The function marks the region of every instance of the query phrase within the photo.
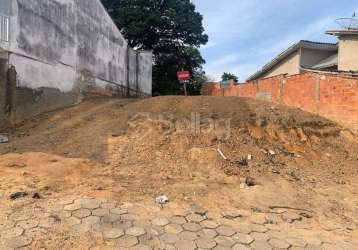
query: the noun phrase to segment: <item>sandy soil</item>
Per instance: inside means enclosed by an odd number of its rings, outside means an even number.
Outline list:
[[[45,197],[63,197],[67,195],[90,195],[96,197],[110,197],[119,201],[151,203],[157,195],[164,194],[171,198],[169,206],[174,209],[186,206],[194,202],[207,208],[215,214],[228,207],[266,210],[272,205],[310,210],[315,219],[315,226],[328,230],[348,230],[353,237],[357,234],[358,222],[358,143],[357,136],[333,122],[299,110],[249,99],[223,97],[160,97],[146,100],[122,99],[96,99],[88,100],[77,106],[38,116],[7,132],[10,138],[10,144],[0,144],[0,199],[4,204],[9,203],[9,195],[16,191],[38,192]],[[254,186],[247,188],[242,185],[248,177],[253,180]],[[224,160],[218,152],[219,148],[229,160]],[[247,165],[246,158],[252,158]]]

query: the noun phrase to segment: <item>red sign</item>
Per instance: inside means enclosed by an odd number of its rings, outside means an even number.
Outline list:
[[[188,81],[190,78],[190,72],[188,71],[179,71],[178,73],[177,71],[177,76],[179,81]]]

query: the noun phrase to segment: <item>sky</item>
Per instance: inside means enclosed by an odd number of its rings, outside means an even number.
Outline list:
[[[254,73],[284,50],[300,40],[308,40],[322,42],[337,42],[336,37],[326,35],[325,31],[340,27],[334,21],[339,18],[352,17],[354,12],[358,13],[358,0],[218,0],[192,0],[198,10],[204,17],[204,28],[209,37],[209,42],[200,48],[206,63],[204,68],[208,76],[214,80],[219,80],[224,71],[236,74],[241,82],[245,81],[250,75]]]

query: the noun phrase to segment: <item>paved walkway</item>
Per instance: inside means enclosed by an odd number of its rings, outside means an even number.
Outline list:
[[[193,206],[186,212],[175,213],[167,211],[157,206],[145,206],[138,204],[121,204],[103,199],[74,197],[56,200],[41,200],[20,206],[9,207],[5,209],[5,215],[0,215],[0,250],[11,249],[49,249],[47,244],[49,240],[61,242],[65,237],[79,237],[86,234],[88,240],[87,249],[160,249],[164,250],[179,249],[185,250],[204,249],[212,249],[219,250],[232,249],[236,250],[255,249],[263,250],[268,249],[290,249],[294,250],[305,249],[344,249],[351,250],[358,249],[358,245],[351,242],[344,241],[344,236],[337,240],[336,236],[323,232],[314,232],[309,228],[310,214],[284,209],[274,209],[268,213],[255,212],[243,210],[224,211],[222,218],[216,220],[210,219],[210,213],[199,207]],[[51,232],[61,232],[60,236],[54,237]]]

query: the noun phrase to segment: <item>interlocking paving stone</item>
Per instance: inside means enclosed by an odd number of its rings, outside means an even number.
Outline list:
[[[219,235],[226,236],[231,236],[235,234],[236,232],[232,227],[228,226],[220,226],[215,230],[217,231]]]
[[[200,221],[200,225],[204,228],[213,229],[215,229],[220,226],[219,225],[217,222],[210,220],[206,220],[201,222]]]
[[[236,234],[232,237],[240,243],[249,245],[250,244],[254,241],[254,240],[255,239],[248,234],[238,233]]]
[[[196,204],[192,204],[190,208],[192,212],[192,213],[197,214],[203,216],[208,212],[208,210]]]
[[[92,211],[92,215],[102,217],[108,215],[109,215],[109,209],[99,208],[97,209],[96,209]]]
[[[233,246],[232,249],[235,250],[250,250],[250,248],[249,247],[242,244],[237,244]]]
[[[133,222],[133,225],[137,227],[148,228],[151,226],[151,222],[148,220],[137,220]]]
[[[169,224],[167,225],[166,225],[164,230],[165,230],[166,233],[177,234],[181,233],[183,230],[182,226],[181,226],[177,224]]]
[[[230,237],[222,236],[217,236],[215,239],[215,240],[218,244],[219,245],[229,247],[233,246],[236,242],[231,238]]]
[[[165,226],[169,224],[170,223],[168,219],[166,218],[156,218],[152,220],[152,224],[155,226]]]
[[[172,216],[172,211],[158,211],[152,214],[145,206],[134,204],[126,204],[116,207],[116,202],[109,202],[104,199],[92,199],[87,197],[74,200],[70,200],[61,205],[55,200],[47,206],[48,210],[44,210],[40,207],[36,207],[34,211],[18,211],[11,213],[11,210],[0,216],[0,245],[11,243],[14,239],[18,239],[15,244],[22,245],[21,249],[31,248],[39,240],[46,239],[50,233],[54,233],[64,225],[66,230],[71,227],[76,236],[84,234],[92,237],[93,243],[99,247],[90,249],[107,249],[105,243],[109,249],[113,249],[113,244],[117,244],[117,249],[162,249],[168,250],[173,249],[194,250],[213,249],[220,250],[231,249],[238,250],[257,249],[261,250],[270,249],[288,249],[292,250],[309,249],[337,250],[342,249],[346,250],[357,249],[358,246],[347,242],[343,242],[343,234],[328,232],[320,234],[316,231],[304,230],[296,223],[289,225],[281,221],[276,224],[261,224],[264,220],[257,219],[256,223],[249,222],[253,217],[245,218],[235,210],[226,212],[227,218],[220,218],[220,223],[212,219],[208,219],[197,214],[179,213],[180,215]],[[342,243],[330,241],[332,233],[341,236]],[[187,222],[185,215],[190,219],[198,222]],[[261,217],[264,213],[257,213],[253,215]],[[93,208],[86,209],[84,203]],[[155,220],[149,219],[157,213]],[[56,210],[55,205],[60,207],[60,210]],[[168,218],[162,217],[164,213]],[[128,208],[131,213],[126,213]],[[275,213],[274,216],[282,216]],[[150,215],[143,218],[142,215]],[[308,223],[304,220],[300,223]],[[246,216],[250,216],[249,211]],[[0,250],[4,250],[1,245]]]
[[[200,238],[196,240],[195,241],[195,242],[199,249],[200,248],[207,249],[211,249],[215,247],[217,244],[213,239],[207,238]]]
[[[108,202],[106,203],[102,203],[100,206],[101,208],[106,209],[114,209],[116,207],[116,203],[114,202]]]
[[[75,217],[72,217],[68,218],[64,221],[71,226],[77,225],[81,223],[81,220]]]
[[[119,220],[121,221],[117,221],[113,223],[113,227],[126,230],[127,229],[131,228],[132,226],[133,228],[133,222],[131,221],[125,221]]]
[[[117,208],[112,208],[114,209],[110,209],[110,213],[118,215],[123,215],[128,213],[128,210],[127,209]]]
[[[233,248],[229,247],[220,245],[217,245],[217,246],[212,249],[215,250],[230,250]]]
[[[101,219],[101,221],[107,223],[111,223],[116,222],[121,220],[121,216],[117,214],[108,214],[110,215],[103,216]]]
[[[179,234],[179,238],[183,240],[191,240],[191,241],[195,240],[199,238],[197,234],[194,232],[186,231],[184,231]]]
[[[96,200],[91,200],[87,202],[83,204],[82,203],[82,207],[88,209],[96,209],[100,207],[101,203],[100,201]]]
[[[257,250],[272,250],[272,247],[267,243],[269,242],[255,241],[250,245],[252,249]]]
[[[252,237],[256,240],[259,241],[267,241],[271,238],[270,237],[268,234],[264,233],[253,232],[249,235]]]
[[[117,239],[121,237],[125,234],[124,231],[125,230],[114,228],[110,229],[112,230],[104,231],[103,233],[103,237],[107,239]]]
[[[185,240],[178,240],[180,241],[176,242],[175,247],[179,250],[195,250],[197,247],[195,243],[196,242]]]
[[[88,217],[91,215],[91,211],[87,209],[80,209],[75,211],[71,214],[74,216],[80,219]]]
[[[21,248],[29,246],[32,242],[32,238],[25,236],[19,236],[9,239],[7,239],[5,245],[12,248]]]
[[[82,220],[82,224],[87,224],[92,225],[97,223],[100,222],[100,218],[96,216],[90,216],[88,217],[87,217],[83,219]]]
[[[18,226],[19,226],[24,229],[29,229],[37,227],[39,225],[39,221],[38,220],[30,219],[31,220],[22,221],[18,222],[17,225]]]
[[[129,228],[125,231],[127,235],[136,236],[140,236],[145,234],[146,232],[147,231],[143,228],[139,227],[132,227],[130,228]]]
[[[286,241],[293,246],[300,247],[304,247],[306,246],[306,242],[302,239],[296,238],[286,238]]]
[[[269,244],[275,248],[283,249],[287,249],[291,246],[290,245],[286,240],[273,238],[269,240]]]
[[[14,228],[7,229],[1,232],[1,236],[2,238],[6,238],[7,239],[16,237],[22,235],[24,231],[24,229],[20,227],[12,227]]]
[[[271,230],[267,232],[268,236],[269,234],[271,238],[284,239],[286,239],[288,237],[286,232],[278,231],[271,231]]]
[[[262,225],[267,223],[267,218],[265,214],[254,214],[250,217],[250,221],[255,224],[260,224]]]
[[[265,226],[257,224],[253,224],[249,226],[252,232],[266,233],[268,230]]]
[[[131,236],[124,236],[120,238],[117,241],[117,245],[120,247],[125,247],[129,248],[134,246],[138,244],[139,242],[137,237]]]
[[[64,206],[64,210],[67,211],[74,211],[82,208],[82,205],[78,203],[73,203],[75,204],[71,204]]]
[[[153,249],[149,246],[143,245],[137,245],[132,248],[134,250],[149,250]]]
[[[92,224],[92,229],[97,232],[102,232],[109,231],[113,228],[114,228],[112,224],[110,223],[106,223],[100,222],[98,223],[97,223],[93,225]]]
[[[172,216],[174,217],[170,217],[169,220],[171,223],[175,224],[182,225],[188,222],[186,221],[185,217],[179,216]]]
[[[219,235],[218,234],[214,229],[203,229],[202,231],[203,237],[214,238]]]
[[[86,224],[80,223],[82,224],[74,225],[73,228],[79,232],[86,233],[84,232],[89,232],[91,230],[91,226],[90,224]]]
[[[188,222],[196,222],[198,223],[203,221],[207,218],[204,218],[203,216],[196,214],[191,214],[186,217],[186,218]]]
[[[322,246],[317,245],[307,244],[305,248],[307,250],[324,250],[320,247]]]
[[[201,226],[199,224],[193,223],[187,223],[183,225],[183,228],[188,231],[195,232],[197,232],[201,230]]]
[[[164,242],[168,244],[174,244],[180,240],[178,236],[179,235],[166,233],[162,235],[159,238]]]

